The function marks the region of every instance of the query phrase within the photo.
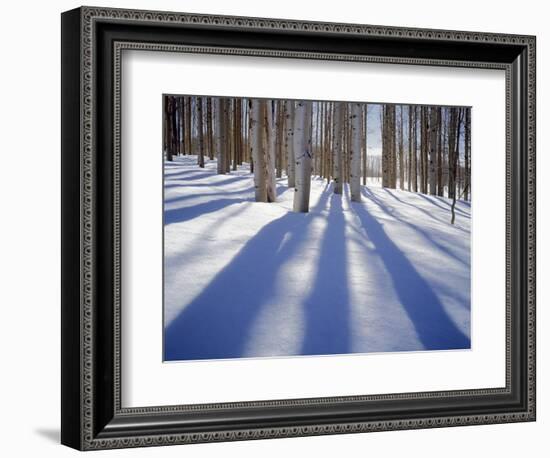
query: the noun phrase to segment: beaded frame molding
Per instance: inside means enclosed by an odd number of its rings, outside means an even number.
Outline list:
[[[84,7],[62,13],[62,444],[83,450],[376,431],[528,421],[535,421],[535,55],[536,39],[531,36],[360,25]],[[121,54],[125,49],[293,58],[500,69],[506,72],[506,384],[504,388],[227,403],[131,408],[121,407],[120,218],[120,130]]]

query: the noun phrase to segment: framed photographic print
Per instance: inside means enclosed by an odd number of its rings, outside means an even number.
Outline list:
[[[526,421],[535,421],[535,37],[527,36],[83,7],[62,14],[62,444],[84,450]]]

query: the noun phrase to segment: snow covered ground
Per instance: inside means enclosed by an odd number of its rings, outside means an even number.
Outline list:
[[[332,193],[332,186],[319,178],[313,179],[309,214],[292,213],[293,189],[288,189],[285,178],[277,180],[278,203],[254,203],[253,178],[246,168],[223,175],[217,175],[215,161],[209,161],[204,170],[196,166],[196,158],[187,156],[165,163],[164,282],[165,360],[180,360],[455,349],[470,348],[470,204],[458,202],[455,226],[450,224],[450,200],[443,198],[381,188],[376,181],[362,188],[362,203],[350,202],[348,189],[342,196]]]

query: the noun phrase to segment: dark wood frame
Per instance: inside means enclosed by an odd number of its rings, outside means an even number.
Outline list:
[[[232,440],[526,421],[535,420],[535,37],[526,36],[325,23],[82,7],[62,14],[62,444],[82,450]],[[507,382],[505,388],[272,401],[123,409],[120,404],[120,135],[120,54],[125,49],[139,49],[325,59],[504,69],[506,73],[507,121],[507,211],[506,220]]]

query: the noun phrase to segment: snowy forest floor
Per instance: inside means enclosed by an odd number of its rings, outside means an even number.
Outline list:
[[[194,156],[184,156],[165,163],[164,198],[164,284],[165,360],[179,360],[431,350],[470,348],[470,203],[458,201],[455,226],[450,224],[450,199],[384,188],[374,181],[362,187],[362,203],[351,202],[347,187],[343,195],[335,195],[325,180],[313,177],[309,213],[294,213],[292,209],[293,189],[288,189],[285,177],[277,181],[278,203],[258,203],[254,201],[253,177],[245,167],[225,175],[216,174],[216,161],[209,161],[204,169],[198,168]]]

